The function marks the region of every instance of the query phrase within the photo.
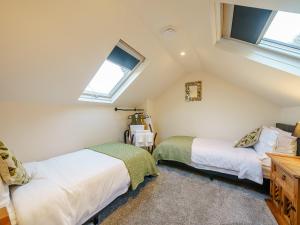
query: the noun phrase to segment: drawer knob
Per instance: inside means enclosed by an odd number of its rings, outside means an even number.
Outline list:
[[[283,176],[281,177],[283,181],[286,180],[286,176],[285,175],[281,175]]]

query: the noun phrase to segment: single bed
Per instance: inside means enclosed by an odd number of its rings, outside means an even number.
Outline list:
[[[11,197],[14,207],[18,225],[30,225],[34,224],[53,225],[80,225],[84,223],[113,201],[119,196],[127,192],[128,188],[133,185],[132,179],[134,171],[128,167],[127,163],[119,159],[100,152],[102,148],[94,147],[90,149],[86,149],[56,157],[44,161],[28,163],[23,164],[27,171],[31,177],[31,181],[25,185],[10,187]],[[132,150],[136,150],[141,157],[136,159],[145,163],[143,176],[158,174],[154,161],[150,154],[145,150],[131,146],[122,144],[116,145],[122,151],[129,151],[127,155],[131,161],[135,161],[132,156]],[[106,147],[109,149],[110,145]]]
[[[262,184],[264,178],[269,179],[270,175],[271,161],[268,159],[261,160],[253,149],[249,148],[234,148],[234,143],[230,141],[197,138],[186,136],[176,136],[165,139],[167,140],[160,143],[153,153],[154,158],[156,162],[162,160],[173,161],[180,162],[198,169],[217,172],[236,176],[240,179],[246,179]],[[277,127],[283,130],[290,132],[294,130],[295,126],[280,124],[276,124]],[[299,140],[298,142],[298,152],[299,150]]]

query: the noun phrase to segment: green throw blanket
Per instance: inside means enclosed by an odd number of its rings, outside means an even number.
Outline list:
[[[134,191],[139,184],[143,182],[145,176],[153,175],[154,176],[158,175],[158,170],[155,164],[153,157],[145,150],[131,145],[120,143],[108,143],[106,144],[98,145],[87,148],[96,151],[121,160],[125,163],[131,180],[131,187]]]
[[[186,164],[190,164],[191,162],[191,154],[192,144],[194,137],[186,136],[175,136],[168,138],[159,144],[153,153],[153,156],[156,162],[159,160],[168,160],[180,162]]]

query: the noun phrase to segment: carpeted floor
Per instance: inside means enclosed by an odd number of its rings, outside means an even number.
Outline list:
[[[99,220],[101,225],[273,225],[277,224],[274,218],[264,202],[265,195],[245,185],[238,185],[225,179],[214,179],[212,182],[208,177],[192,171],[164,165],[159,165],[160,176],[148,179],[138,190],[129,192],[117,199],[100,213]]]

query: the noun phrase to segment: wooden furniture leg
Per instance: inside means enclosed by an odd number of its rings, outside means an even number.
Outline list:
[[[0,224],[3,225],[11,225],[11,224],[8,213],[6,208],[0,208]]]

